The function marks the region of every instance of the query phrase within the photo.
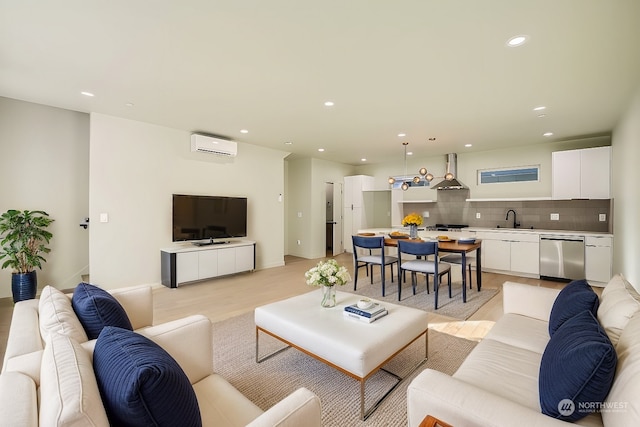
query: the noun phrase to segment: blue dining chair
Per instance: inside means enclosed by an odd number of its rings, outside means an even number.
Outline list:
[[[405,271],[411,272],[411,276],[413,295],[416,294],[417,273],[425,273],[427,292],[429,291],[429,275],[434,275],[435,310],[438,308],[438,291],[442,276],[447,274],[448,278],[449,296],[451,299],[451,264],[438,262],[438,242],[420,242],[398,239],[398,299],[401,300],[401,294],[402,276]],[[402,261],[402,254],[418,257],[415,259],[409,259]],[[427,259],[433,254],[434,260]]]
[[[393,265],[399,263],[396,257],[385,255],[384,237],[375,237],[356,236],[355,234],[352,238],[354,261],[354,292],[357,288],[358,270],[362,263],[371,267],[371,272],[370,276],[371,284],[373,284],[373,265],[379,265],[381,269],[382,296],[385,297],[385,266],[391,265],[391,281],[394,282],[394,276]],[[359,253],[359,249],[364,249],[366,253]]]

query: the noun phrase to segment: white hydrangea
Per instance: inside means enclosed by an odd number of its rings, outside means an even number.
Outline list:
[[[306,284],[313,286],[328,286],[343,285],[350,281],[351,277],[348,271],[344,266],[340,266],[334,259],[328,259],[330,260],[320,262],[314,267],[307,271],[305,274]]]

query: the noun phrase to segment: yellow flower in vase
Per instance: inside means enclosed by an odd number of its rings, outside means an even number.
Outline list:
[[[409,234],[411,239],[415,239],[418,238],[417,231],[417,227],[423,224],[423,220],[422,216],[416,213],[411,213],[405,217],[402,222],[402,226],[409,226]]]

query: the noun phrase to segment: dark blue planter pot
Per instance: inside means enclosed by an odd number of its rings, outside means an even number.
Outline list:
[[[34,271],[27,273],[12,273],[12,291],[14,303],[21,301],[35,298],[37,291],[37,277],[35,269]]]

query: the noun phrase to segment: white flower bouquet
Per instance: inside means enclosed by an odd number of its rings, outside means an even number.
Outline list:
[[[340,266],[335,259],[330,259],[328,260],[319,262],[316,266],[308,270],[305,274],[306,284],[313,286],[327,286],[332,287],[336,285],[342,286],[352,279],[348,271],[344,266]]]

